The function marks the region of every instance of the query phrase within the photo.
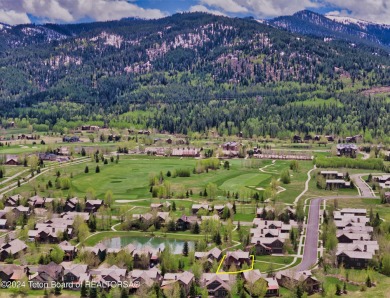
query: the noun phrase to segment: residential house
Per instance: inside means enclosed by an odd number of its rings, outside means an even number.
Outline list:
[[[80,138],[77,136],[64,136],[63,138],[63,142],[67,142],[71,143],[76,142],[80,142]]]
[[[36,196],[30,197],[28,201],[30,206],[36,208],[44,208],[48,206],[47,204],[51,204],[52,203],[54,199],[52,198],[43,198],[38,195],[34,195]]]
[[[43,161],[56,161],[57,159],[57,155],[53,153],[38,153],[38,158]]]
[[[213,262],[219,262],[222,257],[222,252],[219,248],[215,247],[214,248],[206,252],[195,252],[195,254],[194,255],[197,260],[205,258],[209,260],[210,260],[211,264]]]
[[[64,261],[72,261],[75,257],[77,253],[77,248],[69,243],[68,241],[64,241],[58,244],[59,248],[63,250],[65,254],[64,257]]]
[[[200,283],[202,288],[206,288],[210,297],[220,298],[221,297],[228,297],[229,293],[231,292],[231,288],[235,281],[235,277],[231,274],[225,274],[207,273],[203,273],[201,277]]]
[[[372,236],[367,233],[348,233],[345,231],[337,231],[337,238],[339,243],[353,243],[353,242],[358,240],[363,241],[367,241],[371,240]]]
[[[163,208],[167,208],[169,211],[171,207],[171,203],[167,201],[163,203],[151,203],[150,206],[151,211],[163,211]]]
[[[93,213],[97,212],[98,209],[102,206],[103,206],[104,202],[103,200],[98,200],[98,199],[96,200],[87,200],[86,202],[84,211],[86,212]]]
[[[173,156],[190,157],[199,157],[200,153],[200,150],[196,148],[179,148],[175,149],[175,147],[172,151],[171,155]]]
[[[277,277],[278,284],[286,288],[291,289],[295,289],[299,283],[301,284],[305,292],[306,292],[310,295],[320,291],[320,283],[311,273],[311,271],[300,271],[296,272],[292,271],[282,271],[282,273],[278,273],[276,277]]]
[[[237,268],[241,268],[243,264],[251,265],[252,261],[249,252],[245,252],[241,250],[237,250],[235,251],[229,251],[226,253],[226,257],[224,261],[224,266],[225,268],[229,268],[234,264]]]
[[[223,150],[230,151],[238,151],[239,147],[238,149],[239,146],[237,142],[227,142],[222,145]]]
[[[355,158],[357,153],[357,146],[354,144],[337,144],[337,155],[340,156],[345,156]]]
[[[20,206],[12,207],[4,207],[3,211],[6,213],[12,212],[15,216],[17,218],[24,215],[25,216],[29,216],[31,211],[29,207],[26,207],[22,205],[18,205]]]
[[[127,276],[127,269],[123,269],[114,265],[108,268],[100,267],[99,268],[90,270],[89,274],[90,273],[92,281],[95,282],[99,283],[103,285],[103,288],[110,288],[113,283],[117,283],[125,281]]]
[[[215,211],[220,215],[222,215],[225,208],[226,206],[231,212],[233,208],[233,205],[229,203],[228,203],[224,205],[215,205],[214,207],[214,211]]]
[[[136,248],[133,252],[133,257],[134,267],[137,268],[146,269],[158,263],[158,254],[162,251],[159,249],[155,249],[149,246],[142,246],[144,247]]]
[[[158,223],[162,225],[166,223],[171,220],[169,212],[157,212],[155,221]]]
[[[342,179],[344,178],[344,174],[342,173],[337,172],[339,171],[321,171],[318,173],[324,177],[324,178],[329,179]]]
[[[356,143],[362,139],[362,136],[360,135],[356,135],[354,136],[346,137],[345,140],[347,143]]]
[[[176,229],[182,231],[190,229],[197,221],[198,223],[198,217],[196,216],[190,216],[182,215],[176,222]]]
[[[339,212],[341,216],[347,215],[358,216],[364,216],[364,218],[367,214],[367,210],[366,209],[348,208],[344,208],[339,211]]]
[[[64,212],[60,214],[60,217],[66,220],[72,220],[74,221],[76,217],[79,217],[83,219],[85,221],[83,222],[88,222],[90,218],[90,214],[86,212],[74,212],[70,211],[68,212]]]
[[[207,212],[211,211],[210,210],[210,208],[208,204],[193,204],[192,207],[192,214],[199,214],[197,213],[201,210],[205,210]]]
[[[11,207],[15,207],[19,205],[20,205],[20,201],[22,198],[19,194],[17,195],[10,196],[5,200],[4,205],[5,206]]]
[[[4,282],[20,281],[21,280],[25,277],[26,277],[25,268],[22,266],[11,264],[3,264],[1,265],[0,266],[0,280]]]
[[[194,279],[194,274],[188,271],[183,271],[185,272],[177,273],[166,273],[162,281],[161,288],[164,289],[171,288],[175,283],[179,283],[180,288],[184,289],[185,292],[188,296],[192,282],[194,282],[195,278]]]
[[[8,165],[13,165],[15,166],[20,164],[18,160],[18,156],[16,155],[6,155],[6,157],[5,164]]]
[[[63,207],[64,212],[72,211],[76,211],[79,206],[79,199],[76,197],[72,197],[74,198],[67,199],[65,203],[64,208]]]
[[[258,255],[277,254],[281,254],[283,253],[283,249],[285,238],[274,237],[270,238],[262,237],[252,237],[251,239],[251,243],[253,246],[255,250],[255,254]]]
[[[18,239],[15,239],[7,243],[2,244],[0,248],[0,261],[3,261],[10,258],[14,259],[18,258],[21,254],[27,251],[27,245],[22,241]]]
[[[329,135],[326,135],[325,138],[326,138],[328,142],[334,142],[334,137]]]
[[[373,179],[376,182],[378,182],[381,189],[385,189],[390,188],[390,175],[382,175],[380,176],[374,176]],[[386,193],[385,196],[386,198]]]
[[[132,216],[134,220],[137,220],[141,222],[146,223],[152,224],[153,219],[153,215],[150,213],[147,213],[143,214],[133,214],[133,216]]]
[[[8,229],[9,227],[7,219],[0,219],[0,229]]]
[[[66,286],[65,288],[74,289],[79,289],[81,286],[83,282],[91,281],[91,277],[88,271],[88,265],[82,264],[75,264],[71,263],[71,264],[64,267],[63,280],[63,281]]]
[[[63,277],[64,269],[62,265],[59,265],[53,262],[48,263],[50,264],[44,265],[39,265],[36,272],[32,274],[31,273],[29,268],[28,270],[30,287],[33,289],[36,289],[49,288],[51,282],[61,282]]]
[[[339,265],[343,264],[344,267],[349,269],[350,268],[360,269],[367,268],[369,264],[373,257],[373,255],[371,252],[361,251],[353,251],[347,250],[349,251],[343,251],[339,252],[336,254],[337,258],[337,261]]]
[[[271,278],[266,278],[262,277],[262,276],[259,269],[253,269],[255,270],[246,271],[242,273],[242,276],[245,281],[246,284],[255,284],[258,280],[263,279],[267,284],[267,290],[264,297],[274,297],[279,296],[279,285],[275,277]]]
[[[326,189],[330,189],[330,190],[342,188],[349,188],[351,187],[351,183],[350,181],[346,181],[341,179],[327,179],[326,182]]]
[[[293,143],[301,143],[302,142],[302,138],[298,135],[294,135],[292,139]]]
[[[99,257],[103,255],[105,256],[107,253],[107,249],[108,249],[103,243],[99,242],[98,244],[92,247],[84,247],[84,250],[91,252],[97,256],[99,256]]]
[[[160,284],[162,278],[160,270],[155,267],[150,269],[146,270],[133,269],[129,274],[131,281],[133,284],[137,282],[142,286],[151,287],[156,283],[156,284]]]
[[[47,220],[43,223],[37,223],[34,230],[28,230],[28,236],[31,241],[45,242],[54,243],[58,243],[61,241],[61,237],[66,232],[68,239],[71,239],[73,235],[73,220],[66,219],[60,218],[52,218],[54,219]]]

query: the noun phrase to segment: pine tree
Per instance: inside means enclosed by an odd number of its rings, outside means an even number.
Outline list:
[[[95,173],[100,173],[100,169],[98,165],[97,164],[95,171]]]
[[[96,298],[98,297],[97,292],[97,288],[95,287],[91,287],[89,293],[89,298]]]
[[[54,294],[57,296],[61,295],[61,287],[60,286],[56,286],[54,289]]]
[[[85,173],[89,173],[89,169],[88,166],[86,166],[84,172]]]
[[[85,281],[83,281],[80,292],[80,297],[83,298],[88,296],[88,291],[86,286]]]
[[[222,241],[221,236],[219,232],[218,231],[215,237],[214,241],[217,245],[221,245],[222,243]]]
[[[172,211],[176,211],[176,204],[174,200],[172,203]]]
[[[200,228],[198,222],[195,222],[193,230],[193,234],[199,234],[200,232]]]
[[[189,245],[187,241],[184,242],[183,250],[183,254],[184,256],[188,256],[189,250]]]
[[[120,298],[128,298],[129,296],[128,290],[124,287],[121,289],[121,293]]]
[[[189,296],[192,298],[194,298],[196,295],[197,294],[195,284],[196,283],[192,282],[189,290]]]
[[[296,289],[296,297],[298,298],[302,298],[304,293],[304,292],[301,286],[299,284]]]

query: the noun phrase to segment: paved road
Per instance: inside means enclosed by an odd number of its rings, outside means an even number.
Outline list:
[[[310,203],[308,222],[306,229],[306,234],[304,250],[303,258],[301,263],[296,267],[298,271],[308,270],[317,263],[319,233],[319,231],[320,206],[323,201],[329,199],[356,199],[363,198],[360,196],[328,196],[326,197],[320,197],[312,199]],[[373,197],[372,195],[368,197]]]
[[[318,234],[319,224],[320,206],[323,198],[316,198],[311,200],[310,205],[309,212],[308,223],[306,227],[306,234],[304,250],[302,261],[297,267],[297,271],[307,270],[311,268],[317,261],[317,252],[318,242],[319,232]]]
[[[360,195],[363,197],[367,198],[371,197],[375,197],[375,196],[372,190],[369,186],[361,177],[366,175],[368,174],[353,174],[355,175],[351,175],[351,179],[360,190]]]

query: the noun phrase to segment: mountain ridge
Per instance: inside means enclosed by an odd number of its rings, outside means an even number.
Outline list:
[[[355,22],[345,20],[345,18],[343,23],[341,17],[337,20],[334,20],[335,17],[323,15],[307,10],[302,10],[290,16],[282,16],[267,21],[268,24],[276,27],[285,29],[291,32],[305,35],[309,35],[326,38],[335,38],[357,43],[376,44],[390,49],[390,26],[382,24],[378,24],[366,21],[355,20]],[[365,26],[361,26],[363,22]]]

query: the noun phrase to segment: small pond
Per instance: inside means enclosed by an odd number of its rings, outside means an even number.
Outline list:
[[[181,240],[161,238],[159,237],[153,237],[151,238],[147,237],[125,236],[115,237],[101,241],[105,246],[109,248],[120,248],[126,246],[131,243],[136,247],[139,248],[146,246],[149,246],[155,249],[159,249],[163,250],[166,246],[170,246],[172,253],[176,254],[180,254],[182,253],[185,241]],[[187,241],[189,245],[189,250],[193,250],[195,245],[194,241]]]

